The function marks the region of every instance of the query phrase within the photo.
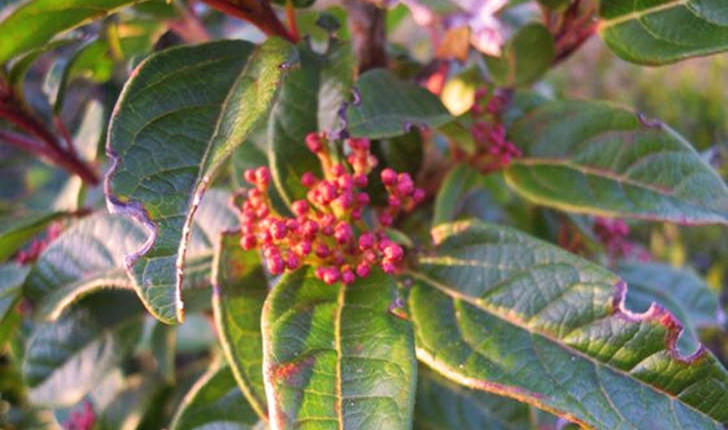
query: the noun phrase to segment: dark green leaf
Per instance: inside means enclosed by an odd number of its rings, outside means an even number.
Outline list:
[[[22,286],[29,272],[29,268],[25,266],[21,266],[11,263],[0,265],[0,323],[4,323],[6,317],[10,311],[12,311],[22,293]],[[4,343],[0,342],[0,346]]]
[[[510,130],[510,138],[524,153],[524,157],[515,159],[505,173],[508,184],[525,197],[540,204],[571,212],[668,221],[686,224],[728,223],[728,189],[722,180],[688,143],[664,124],[648,121],[631,112],[605,103],[573,101],[558,101],[544,104],[530,111],[514,123]]]
[[[214,429],[237,430],[252,430],[258,421],[258,417],[256,413],[247,402],[236,383],[232,372],[228,366],[217,369],[212,369],[202,376],[187,394],[181,403],[170,427],[171,430],[209,430]]]
[[[501,184],[503,180],[494,175],[484,176],[467,164],[459,164],[452,169],[445,178],[435,200],[432,226],[462,218],[465,216],[474,217],[485,220],[495,220],[502,217],[502,209],[490,191],[502,190]]]
[[[516,398],[592,428],[623,429],[667,428],[674,429],[721,429],[728,421],[728,373],[708,350],[702,347],[687,357],[679,353],[676,344],[681,327],[677,319],[659,306],[653,306],[641,315],[625,308],[626,284],[608,271],[555,247],[508,228],[477,222],[460,222],[439,227],[432,231],[438,247],[434,254],[421,257],[409,298],[410,310],[415,328],[418,358],[446,377],[468,387]]]
[[[636,63],[657,65],[678,61],[686,58],[720,52],[728,49],[728,8],[723,0],[658,0],[644,1],[622,0],[601,1],[601,21],[599,27],[602,37],[610,48],[623,59]]]
[[[0,23],[0,34],[13,36],[3,38],[3,42],[0,46],[0,64],[4,63],[17,55],[43,46],[54,36],[65,31],[104,17],[129,4],[139,2],[139,0],[37,0],[26,2]]]
[[[361,137],[366,137],[374,139],[395,136],[407,133],[414,127],[436,128],[450,121],[452,117],[436,96],[414,83],[399,80],[386,70],[380,69],[373,69],[361,75],[356,84],[360,99],[357,103],[350,104],[347,110],[348,130],[352,136]]]
[[[54,405],[70,405],[77,402],[105,376],[108,371],[127,356],[134,348],[142,332],[143,308],[134,294],[128,291],[102,291],[84,299],[54,322],[37,325],[28,343],[22,369],[24,378],[30,389],[29,396],[34,403]]]
[[[194,214],[204,192],[220,166],[268,111],[285,71],[292,66],[292,48],[283,40],[272,38],[259,47],[244,41],[224,41],[171,49],[151,56],[138,67],[124,89],[111,120],[108,152],[117,162],[107,179],[107,196],[112,210],[133,215],[143,221],[152,234],[145,246],[132,255],[130,273],[140,287],[141,297],[150,311],[163,322],[170,323],[183,320],[184,308],[180,294],[188,233]],[[165,146],[164,151],[156,151],[160,144]]]
[[[282,198],[289,206],[293,201],[305,197],[306,189],[300,183],[300,178],[305,171],[320,173],[319,159],[305,146],[305,138],[308,133],[319,131],[333,131],[337,123],[336,113],[339,107],[348,95],[354,78],[355,67],[351,46],[347,43],[337,42],[334,38],[327,54],[321,55],[313,52],[305,44],[298,47],[301,67],[290,74],[282,86],[279,98],[273,109],[268,125],[268,155],[271,165],[273,179]]]
[[[266,398],[262,372],[263,350],[263,343],[260,325],[263,304],[268,293],[268,284],[259,253],[255,251],[246,251],[241,248],[239,242],[240,234],[236,232],[221,235],[219,243],[216,249],[213,277],[213,307],[218,334],[227,360],[240,387],[252,408],[262,417],[267,416]]]
[[[526,85],[534,82],[550,69],[555,57],[555,49],[552,34],[540,23],[531,23],[521,28],[503,48],[501,57],[485,57],[489,72],[495,83],[500,86],[511,87]]]
[[[698,342],[697,329],[707,327],[720,327],[724,318],[717,296],[699,276],[693,270],[676,268],[663,263],[621,262],[618,268],[618,273],[630,286],[627,302],[628,309],[639,311],[646,311],[653,301],[663,306],[680,320],[684,325],[686,330],[682,334],[679,340],[680,348],[689,352],[695,349]]]
[[[443,430],[447,429],[468,430],[526,430],[531,429],[529,418],[529,405],[506,398],[459,386],[432,372],[421,369],[419,375],[415,408],[415,416],[414,429],[419,430]]]
[[[416,376],[416,369],[410,323],[388,311],[396,296],[396,287],[394,279],[379,272],[373,273],[366,280],[359,280],[350,286],[325,284],[314,276],[312,269],[302,269],[283,276],[266,300],[262,318],[264,355],[264,376],[268,398],[277,400],[269,409],[272,426],[279,429],[295,428],[314,423],[317,429],[405,429],[411,426]]]

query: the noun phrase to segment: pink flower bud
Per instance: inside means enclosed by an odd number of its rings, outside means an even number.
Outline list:
[[[308,239],[313,239],[319,229],[318,223],[310,219],[306,219],[303,223],[301,227],[301,231],[304,237]]]
[[[357,266],[356,270],[356,274],[361,278],[366,278],[370,273],[370,267],[366,262],[362,262]]]
[[[350,284],[354,282],[356,278],[355,274],[349,269],[347,269],[341,272],[341,279],[344,284]]]
[[[330,254],[331,252],[328,246],[320,243],[316,245],[315,249],[315,253],[317,257],[323,259],[327,258]]]
[[[251,234],[247,234],[243,236],[242,235],[240,242],[241,247],[245,250],[249,250],[253,249],[256,245],[257,241],[255,236]]]
[[[243,176],[246,181],[252,184],[256,184],[256,175],[254,170],[252,169],[247,169],[246,171],[245,169]]]
[[[348,142],[349,146],[354,150],[363,151],[369,150],[370,146],[370,142],[369,139],[363,138],[350,138]]]
[[[381,179],[385,186],[390,186],[394,185],[397,181],[397,174],[393,169],[389,168],[385,168],[381,173]]]
[[[338,177],[346,173],[346,169],[345,169],[344,165],[340,164],[334,164],[331,169],[331,173],[336,177]]]
[[[355,186],[359,188],[365,188],[368,184],[368,178],[365,174],[361,173],[360,173],[353,175],[353,181]]]
[[[336,283],[340,278],[340,274],[338,269],[334,267],[329,267],[324,270],[322,279],[325,283],[330,285]]]
[[[310,253],[312,248],[312,244],[311,242],[307,240],[303,240],[303,241],[297,243],[293,248],[296,253],[301,256],[305,256],[309,254]]]
[[[407,196],[411,194],[414,190],[414,184],[409,174],[407,173],[403,173],[398,176],[397,186],[396,187],[398,193],[402,196]]]
[[[363,251],[369,249],[373,247],[375,242],[375,239],[373,234],[369,232],[365,232],[360,236],[358,241],[359,245],[359,248]]]
[[[413,199],[415,203],[416,204],[420,203],[424,200],[426,195],[424,190],[419,188],[418,188],[414,190],[413,195]]]
[[[289,270],[296,270],[300,265],[300,260],[298,256],[295,253],[289,252],[287,256],[286,265]]]
[[[266,186],[269,184],[270,178],[270,172],[268,168],[264,166],[261,166],[256,169],[255,173],[256,179],[256,183],[261,186]]]
[[[389,226],[393,223],[393,219],[392,215],[387,212],[383,212],[378,215],[379,223],[383,226]]]
[[[320,135],[314,132],[307,134],[306,139],[306,144],[310,151],[314,153],[319,153],[323,151],[323,145],[322,140]]]
[[[401,261],[404,255],[404,251],[403,251],[402,247],[392,242],[390,243],[384,248],[383,253],[386,259],[396,262]]]
[[[285,269],[285,264],[283,260],[279,255],[270,257],[267,261],[268,269],[274,275],[278,275],[282,273]]]
[[[269,230],[273,239],[277,240],[281,240],[286,237],[287,229],[286,224],[282,221],[276,220],[272,222]]]
[[[314,174],[310,172],[306,172],[302,175],[301,180],[301,184],[308,188],[312,187],[316,184],[318,180]]]
[[[401,206],[401,202],[399,198],[398,198],[394,195],[389,195],[388,200],[388,204],[391,208],[396,209],[400,207]]]
[[[353,237],[353,230],[351,226],[347,223],[341,220],[335,227],[334,236],[338,243],[343,245],[349,242]]]
[[[396,266],[394,264],[388,263],[383,263],[382,266],[381,265],[383,271],[388,274],[394,274],[396,270]]]
[[[300,216],[304,216],[308,211],[309,207],[308,203],[304,200],[298,200],[294,202],[293,202],[291,206],[291,208],[294,214],[300,217]]]

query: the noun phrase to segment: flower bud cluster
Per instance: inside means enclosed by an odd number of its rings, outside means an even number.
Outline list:
[[[63,424],[63,430],[90,430],[94,427],[96,420],[96,415],[90,402],[83,402],[83,409],[80,411],[73,411],[68,418]]]
[[[306,138],[306,146],[319,157],[324,175],[321,179],[312,172],[302,174],[301,182],[308,190],[305,198],[291,203],[292,217],[281,216],[272,209],[268,195],[271,174],[266,166],[244,172],[245,180],[255,186],[248,191],[240,209],[241,237],[240,244],[243,249],[261,249],[268,270],[275,275],[295,270],[303,265],[315,266],[315,275],[329,285],[340,281],[348,285],[358,278],[367,278],[373,266],[380,266],[385,273],[394,273],[405,257],[402,247],[388,238],[383,229],[391,224],[401,211],[408,210],[424,199],[424,192],[416,187],[409,174],[396,172],[389,168],[382,170],[381,177],[388,194],[388,204],[377,216],[378,226],[371,230],[364,221],[363,216],[370,204],[370,196],[365,190],[369,182],[368,176],[377,163],[377,159],[370,153],[370,140],[353,138],[346,141],[349,149],[345,164],[337,161],[330,150],[328,138],[323,134],[311,133]]]
[[[475,102],[471,110],[473,121],[471,132],[478,147],[478,150],[473,160],[476,167],[485,172],[489,172],[507,167],[513,158],[521,157],[522,153],[514,144],[506,139],[506,131],[500,120],[501,114],[506,105],[507,101],[502,95],[496,94],[490,95],[487,88],[480,88],[475,95]]]
[[[604,246],[611,259],[622,258],[635,258],[641,261],[649,261],[651,258],[650,254],[644,249],[628,239],[630,231],[629,227],[622,219],[612,219],[597,217],[593,228],[593,232]]]

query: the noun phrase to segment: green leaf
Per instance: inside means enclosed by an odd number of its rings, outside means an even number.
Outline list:
[[[259,47],[244,41],[223,41],[171,49],[152,55],[133,72],[120,97],[110,124],[108,153],[116,162],[107,179],[107,197],[111,210],[132,215],[143,221],[150,233],[149,239],[141,249],[131,255],[130,273],[140,288],[142,300],[154,316],[167,323],[184,320],[184,307],[180,294],[188,233],[194,214],[203,194],[221,165],[268,111],[281,80],[293,63],[291,46],[279,39],[271,38]],[[164,151],[159,151],[159,145],[165,145]]]
[[[412,127],[421,127],[436,128],[452,120],[450,114],[437,97],[425,89],[414,83],[399,80],[388,71],[381,69],[373,69],[361,75],[357,81],[356,86],[360,99],[349,105],[347,110],[348,130],[352,136],[369,138],[373,139],[397,136],[409,132]]]
[[[217,369],[211,369],[195,384],[183,399],[170,426],[171,430],[217,429],[236,430],[252,430],[258,421],[258,417],[256,413],[247,402],[236,383],[232,372],[228,366]]]
[[[24,245],[30,239],[41,232],[53,221],[65,215],[63,212],[44,212],[42,213],[15,215],[0,221],[0,262],[5,261]]]
[[[22,293],[22,286],[28,274],[29,270],[28,266],[21,266],[10,263],[8,264],[0,265],[0,323],[3,323],[8,313],[12,311]]]
[[[618,267],[617,272],[630,286],[627,302],[628,309],[640,311],[646,311],[653,301],[663,306],[680,320],[684,325],[686,330],[681,334],[678,344],[681,350],[690,352],[695,349],[698,342],[697,328],[720,327],[725,319],[717,296],[708,286],[693,270],[676,268],[664,263],[648,262],[621,262]]]
[[[263,304],[268,293],[268,283],[258,251],[244,251],[239,244],[240,232],[222,234],[216,250],[213,276],[213,308],[218,335],[226,358],[238,383],[248,402],[260,417],[266,417],[267,413],[266,397],[262,373],[263,351],[263,343],[260,325]]]
[[[0,46],[0,64],[4,63],[19,54],[39,48],[46,44],[56,35],[65,31],[104,17],[127,5],[138,2],[139,0],[37,0],[27,2],[16,10],[0,23],[0,34],[13,36],[5,39]]]
[[[24,378],[30,389],[30,398],[34,403],[52,405],[70,405],[77,402],[105,376],[107,372],[126,357],[134,348],[142,332],[143,309],[135,295],[128,291],[115,290],[97,293],[84,299],[55,322],[37,325],[28,343],[22,369]]]
[[[526,85],[536,81],[550,69],[555,57],[555,50],[553,37],[546,27],[539,23],[531,23],[519,29],[517,33],[506,44],[503,48],[501,57],[484,56],[491,77],[498,86],[512,87]]]
[[[146,233],[142,226],[128,218],[117,215],[99,213],[83,219],[66,230],[43,251],[30,275],[26,287],[26,294],[31,298],[38,301],[36,313],[44,318],[55,319],[69,306],[85,295],[106,288],[139,289],[125,271],[126,255],[132,253],[144,243]],[[227,208],[228,194],[218,190],[210,190],[203,199],[189,234],[189,254],[183,286],[183,296],[193,310],[209,307],[211,261],[213,245],[221,231],[234,227],[236,223],[235,215]]]
[[[657,0],[645,1],[623,0],[601,1],[599,32],[606,43],[617,55],[626,60],[635,63],[655,65],[670,63],[691,57],[716,53],[728,50],[728,10],[723,0]]]
[[[514,159],[505,173],[508,184],[523,196],[536,203],[566,211],[618,217],[626,217],[691,224],[728,223],[728,189],[721,179],[683,138],[663,124],[648,121],[633,113],[606,103],[573,101],[559,101],[544,104],[530,111],[515,122],[510,129],[510,138],[524,153],[524,157]]]
[[[327,53],[321,55],[313,52],[305,43],[297,47],[302,67],[290,73],[282,86],[280,94],[271,114],[268,125],[268,156],[270,160],[274,183],[285,203],[289,205],[295,200],[304,198],[307,190],[299,183],[303,172],[310,171],[320,174],[320,165],[318,159],[305,145],[305,138],[308,133],[322,130],[333,131],[338,121],[336,114],[339,107],[348,96],[354,79],[355,64],[350,45],[332,39]]]
[[[501,206],[507,196],[503,195],[502,179],[495,175],[483,175],[467,164],[458,164],[445,177],[436,196],[432,226],[466,217],[470,218],[475,217],[485,220],[496,220],[503,217]]]
[[[519,429],[526,430],[531,429],[529,418],[529,406],[523,403],[457,385],[430,371],[420,369],[417,390],[414,427],[417,430],[437,430],[446,429],[469,430],[515,430]]]
[[[396,287],[394,279],[379,272],[372,273],[369,278],[357,281],[350,286],[325,284],[314,276],[312,269],[308,268],[284,275],[266,300],[262,318],[264,357],[264,376],[268,398],[276,400],[269,405],[271,426],[278,429],[302,428],[331,429],[405,429],[411,426],[416,376],[413,340],[410,323],[387,311],[396,297]]]
[[[419,257],[419,271],[411,273],[415,280],[409,298],[410,311],[415,328],[418,358],[446,377],[464,386],[515,398],[592,428],[614,429],[681,428],[721,429],[728,420],[728,373],[711,353],[702,346],[689,356],[682,356],[675,347],[682,326],[670,313],[655,305],[640,315],[625,308],[626,284],[608,271],[557,248],[509,228],[477,222],[459,222],[434,228],[432,235],[439,247],[430,255]]]

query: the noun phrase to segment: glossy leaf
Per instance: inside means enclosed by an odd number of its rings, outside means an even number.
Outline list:
[[[711,353],[702,346],[690,355],[681,355],[675,347],[681,326],[674,316],[655,304],[643,314],[633,313],[625,307],[626,284],[608,271],[555,247],[509,228],[472,221],[442,225],[432,232],[438,246],[433,255],[421,256],[409,298],[410,312],[415,328],[418,358],[441,374],[462,385],[511,397],[550,411],[588,427],[613,429],[682,428],[721,429],[728,421],[728,373]]]
[[[442,430],[446,429],[469,430],[480,430],[484,429],[493,430],[531,430],[528,405],[511,399],[460,386],[430,371],[425,371],[421,369],[419,373],[415,411],[414,430]]]
[[[0,265],[0,323],[3,323],[8,313],[12,311],[22,293],[22,286],[28,274],[29,270],[28,266],[21,266],[11,263]]]
[[[70,405],[77,402],[105,376],[107,372],[126,357],[134,348],[142,332],[143,308],[134,294],[128,291],[105,291],[86,298],[54,322],[41,324],[37,326],[28,342],[22,369],[24,379],[30,388],[30,397],[33,403],[55,405]]]
[[[334,131],[338,124],[337,112],[339,107],[348,97],[354,78],[355,64],[350,45],[332,39],[327,52],[322,55],[314,52],[305,44],[299,45],[300,68],[291,72],[281,87],[281,91],[270,117],[268,125],[268,155],[276,188],[285,202],[289,205],[294,201],[305,197],[306,189],[299,183],[303,172],[310,171],[320,174],[320,167],[318,159],[305,145],[305,138],[308,133],[319,131]]]
[[[639,311],[646,311],[652,302],[656,302],[663,306],[680,320],[684,325],[686,330],[682,334],[679,340],[680,349],[690,351],[694,350],[698,341],[697,329],[707,327],[719,327],[724,323],[725,317],[719,303],[718,297],[694,271],[688,269],[676,268],[666,264],[653,262],[621,262],[617,271],[630,287],[627,302],[628,309]]]
[[[252,408],[263,418],[267,415],[266,397],[262,373],[263,351],[263,343],[260,325],[263,304],[268,293],[268,283],[258,251],[246,251],[241,248],[239,242],[241,236],[238,232],[222,234],[216,250],[213,277],[213,307],[218,335],[228,362],[237,382]]]
[[[655,65],[669,63],[696,56],[710,54],[728,50],[728,10],[724,1],[720,0],[655,0],[651,1],[612,0],[601,2],[599,30],[603,39],[612,50],[623,59],[637,63]]]
[[[132,215],[143,221],[151,236],[144,246],[129,256],[131,260],[130,273],[140,289],[142,299],[149,310],[163,322],[170,323],[183,320],[184,306],[180,296],[183,277],[183,266],[190,226],[197,207],[213,176],[235,147],[242,143],[258,121],[268,112],[277,88],[287,69],[292,66],[291,47],[281,39],[271,38],[259,47],[244,41],[224,41],[170,49],[151,56],[140,65],[126,84],[111,120],[107,152],[116,162],[107,179],[107,194],[110,210]],[[160,144],[165,146],[163,151],[156,151]]]
[[[409,322],[388,311],[396,296],[396,286],[393,278],[378,272],[349,286],[325,284],[314,276],[312,269],[301,269],[283,277],[269,295],[264,307],[262,319],[264,356],[264,376],[269,406],[270,425],[274,429],[405,429],[411,426],[416,373],[412,334]]]
[[[540,204],[571,212],[666,221],[688,224],[728,223],[728,189],[722,180],[688,143],[664,124],[648,121],[631,112],[605,103],[573,101],[558,101],[544,104],[530,111],[515,122],[509,131],[511,140],[524,152],[524,157],[515,159],[505,173],[508,184],[525,197]]]
[[[408,132],[414,127],[436,128],[450,121],[452,117],[436,96],[414,83],[399,80],[388,71],[381,69],[373,69],[361,75],[355,84],[360,100],[356,100],[347,108],[348,130],[352,136],[369,138],[374,139],[397,136]]]
[[[182,401],[170,427],[171,430],[193,430],[212,429],[241,430],[252,430],[258,421],[258,417],[256,413],[247,402],[236,383],[232,372],[228,366],[217,369],[211,369],[193,386]]]
[[[44,230],[50,222],[63,216],[63,212],[46,212],[44,213],[18,215],[0,221],[0,262],[4,261],[14,254],[19,249],[30,239]]]
[[[555,57],[555,50],[553,37],[546,27],[539,23],[531,23],[519,29],[515,35],[504,46],[500,57],[485,57],[490,75],[496,84],[507,87],[512,87],[530,84],[536,81],[550,69]]]
[[[19,54],[41,47],[51,40],[54,36],[68,30],[102,18],[127,5],[138,2],[137,0],[36,0],[30,2],[26,2],[0,23],[0,34],[13,36],[3,38],[3,42],[0,46],[0,64],[4,63]]]
[[[158,413],[157,409],[162,408],[158,403],[160,398],[167,389],[156,374],[135,374],[124,379],[122,388],[116,392],[111,400],[101,412],[97,418],[94,429],[103,430],[119,430],[149,428],[149,426],[145,426],[145,421],[150,414]]]

